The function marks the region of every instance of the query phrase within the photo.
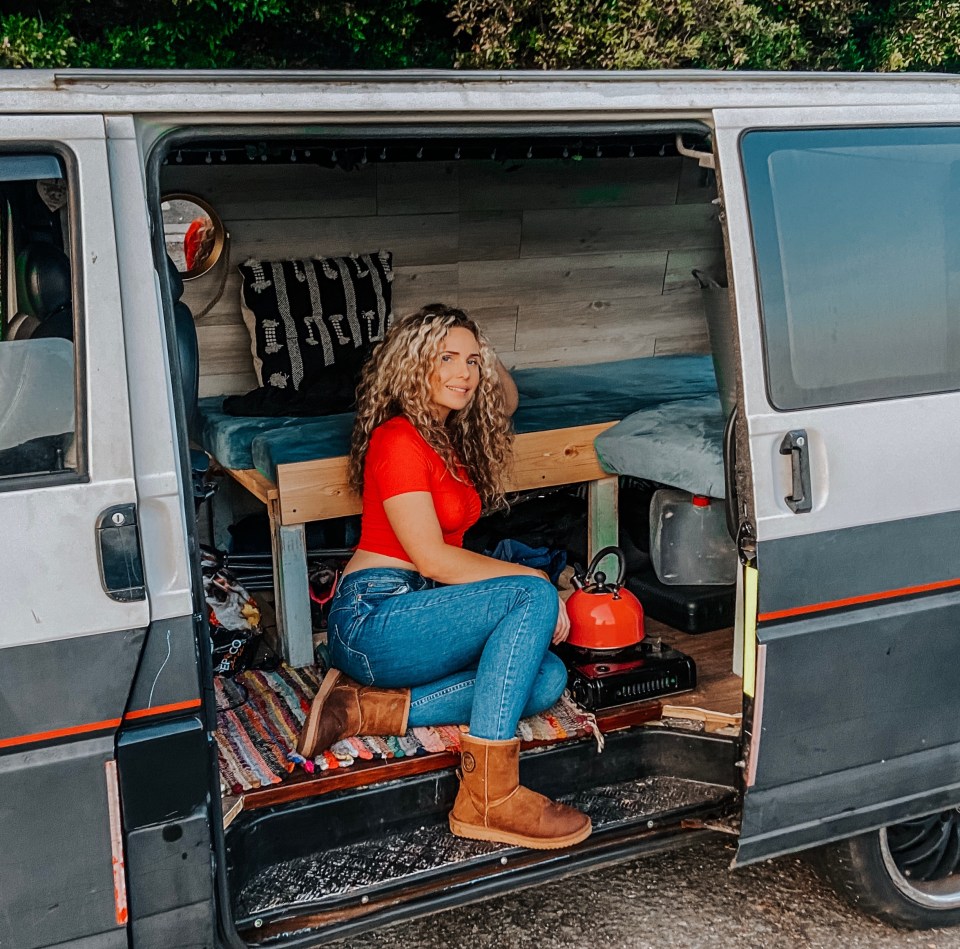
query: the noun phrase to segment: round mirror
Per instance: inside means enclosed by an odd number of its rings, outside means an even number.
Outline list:
[[[220,257],[225,243],[225,230],[219,215],[206,201],[194,195],[178,193],[164,195],[161,200],[162,217],[166,250],[184,280],[196,278],[211,269]]]

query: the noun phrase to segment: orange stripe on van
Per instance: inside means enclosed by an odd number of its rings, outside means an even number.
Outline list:
[[[37,743],[99,731],[117,729],[124,720],[133,720],[183,710],[201,707],[201,699],[198,698],[139,710],[127,713],[123,719],[118,718],[18,736],[10,738],[0,739],[0,749],[24,744]]]
[[[117,728],[122,723],[120,718],[108,720],[24,735],[11,738],[0,739],[0,748],[10,747],[30,743],[40,742],[92,732]]]
[[[189,700],[127,712],[124,716],[124,720],[132,720],[177,711],[200,707],[202,700],[198,698]]]
[[[960,586],[960,578],[889,590],[810,605],[758,614],[758,622],[765,622],[840,608],[946,589]]]

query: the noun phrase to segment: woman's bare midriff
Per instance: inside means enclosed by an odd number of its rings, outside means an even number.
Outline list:
[[[413,563],[401,559],[364,550],[358,548],[344,569],[343,576],[362,569],[377,568],[387,568],[404,569],[416,571],[417,569]]]

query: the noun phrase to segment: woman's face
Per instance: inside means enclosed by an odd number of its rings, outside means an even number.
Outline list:
[[[442,344],[435,369],[429,380],[431,399],[441,419],[446,419],[449,412],[463,409],[469,404],[479,384],[480,374],[480,347],[473,333],[462,327],[454,327],[449,330]]]

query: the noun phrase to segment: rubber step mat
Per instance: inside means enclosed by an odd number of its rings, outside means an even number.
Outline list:
[[[289,913],[302,906],[320,910],[348,897],[353,900],[385,887],[394,888],[469,865],[499,862],[507,854],[520,848],[454,837],[445,823],[387,833],[379,837],[269,866],[248,881],[235,896],[234,917],[239,928],[253,920]],[[658,776],[594,788],[558,798],[590,814],[595,832],[657,817],[658,821],[674,813],[719,803],[732,795],[729,787]]]

